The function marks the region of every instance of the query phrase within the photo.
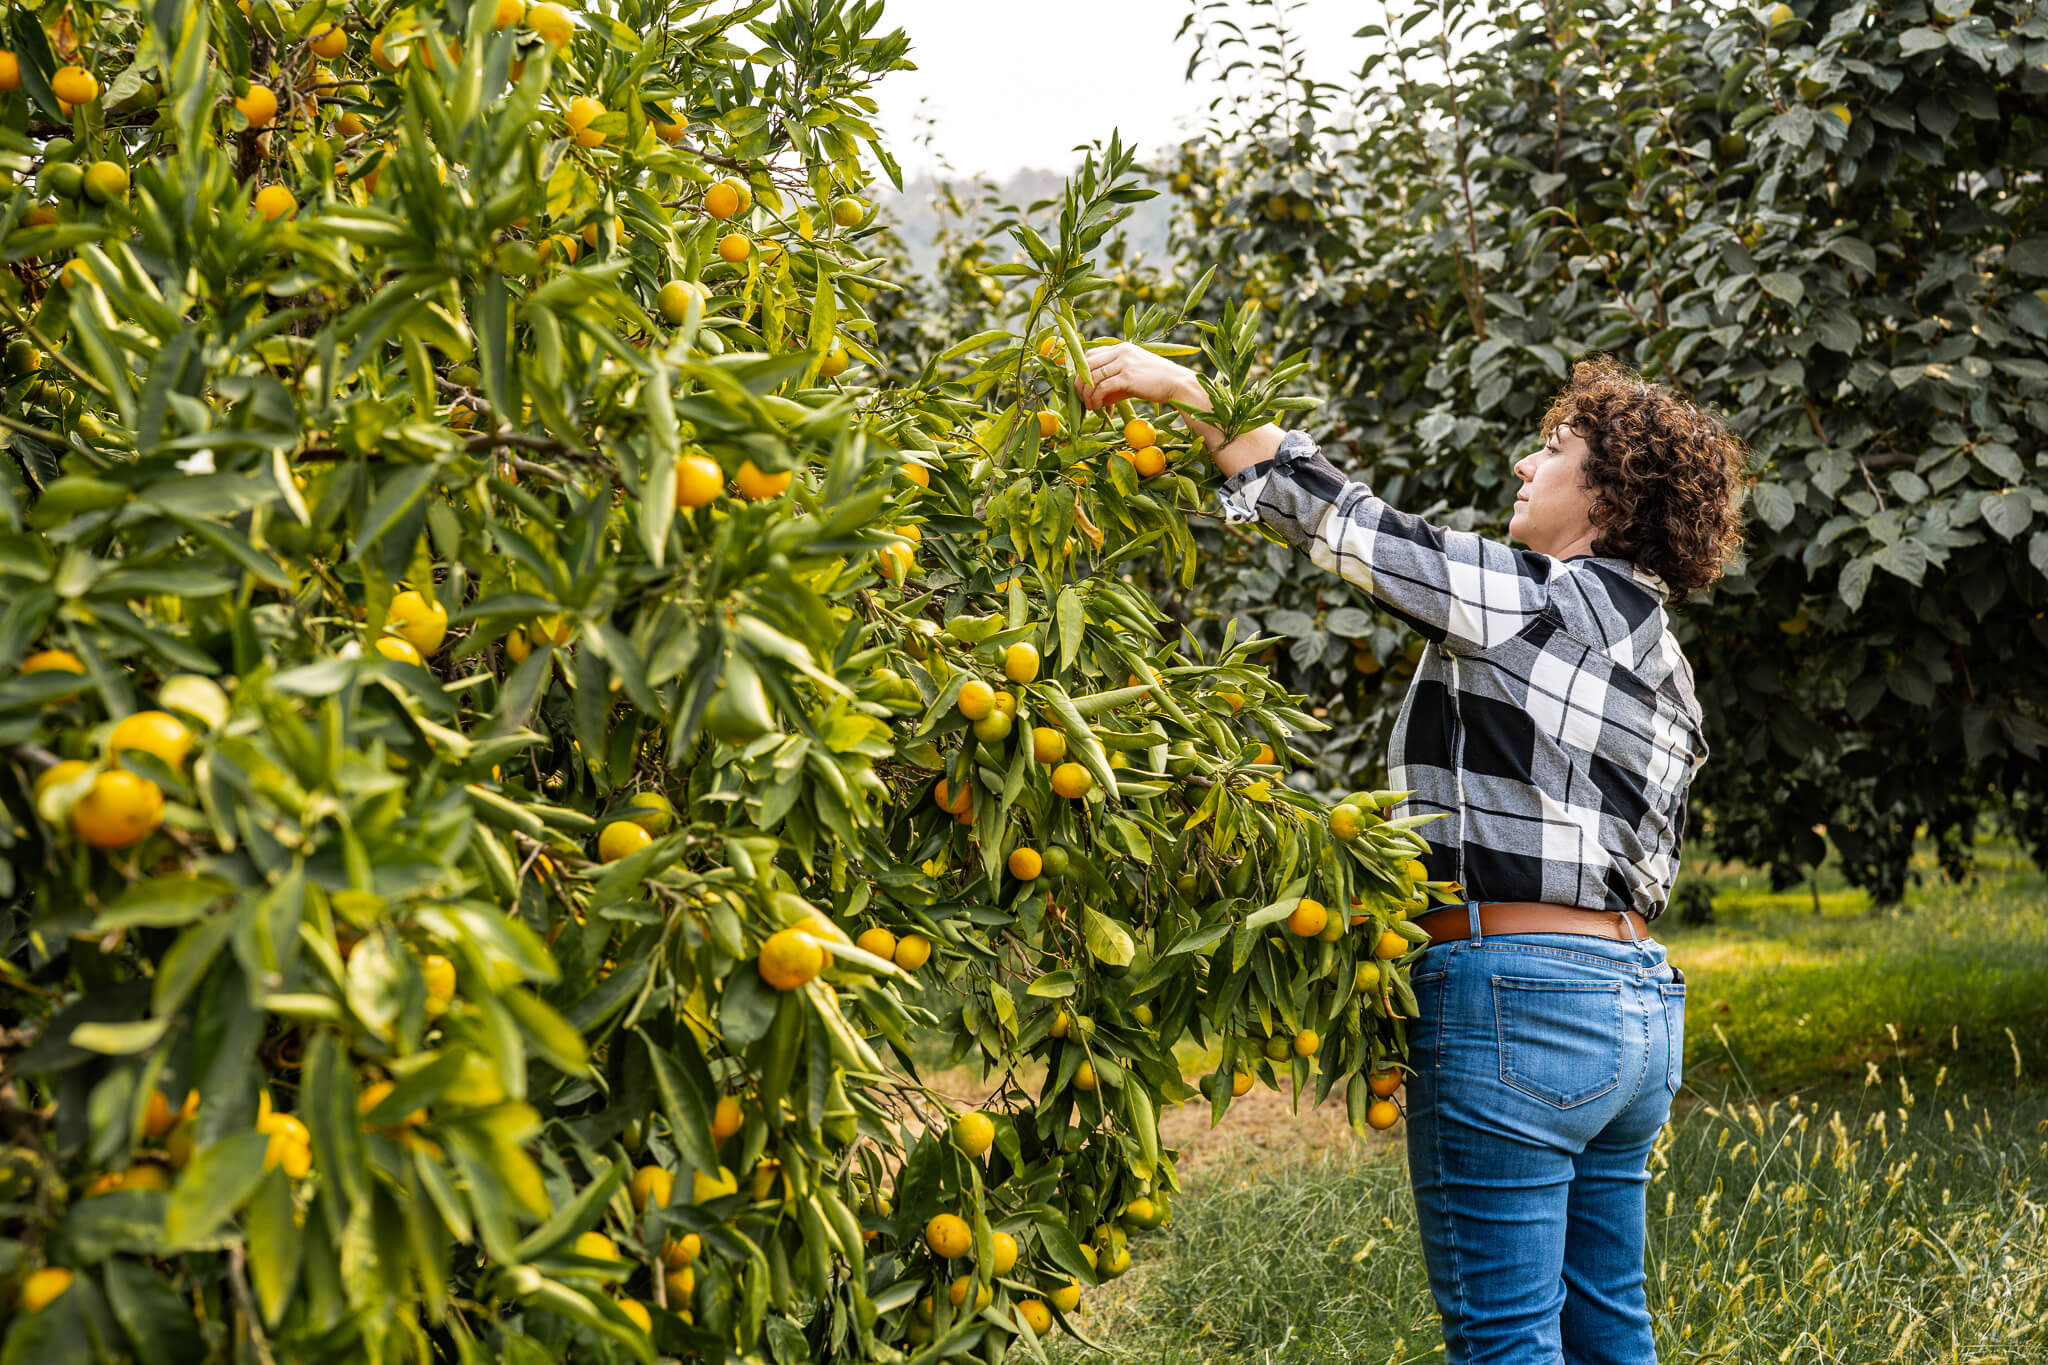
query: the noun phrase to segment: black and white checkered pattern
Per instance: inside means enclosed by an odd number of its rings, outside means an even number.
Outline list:
[[[1535,901],[1656,916],[1665,908],[1678,868],[1690,781],[1708,755],[1691,669],[1668,627],[1665,583],[1624,560],[1584,555],[1562,560],[1427,523],[1387,505],[1363,482],[1347,482],[1305,435],[1290,431],[1274,458],[1238,472],[1221,487],[1224,514],[1232,522],[1261,520],[1316,563],[1362,589],[1429,640],[1390,738],[1390,784],[1414,793],[1397,814],[1449,812],[1454,818],[1427,825],[1429,875],[1458,882],[1471,900]]]

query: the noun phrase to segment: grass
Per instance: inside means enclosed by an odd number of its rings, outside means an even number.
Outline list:
[[[1959,886],[1932,879],[1896,909],[1874,915],[1866,896],[1845,886],[1831,864],[1818,873],[1819,914],[1808,886],[1772,894],[1763,875],[1738,865],[1710,863],[1694,874],[1715,890],[1717,923],[1690,927],[1660,920],[1657,931],[1688,978],[1687,1067],[1693,1089],[1716,1094],[1732,1086],[1776,1094],[1817,1083],[1860,1083],[1873,1063],[1904,1058],[1946,1064],[1959,1085],[1987,1085],[2011,1079],[2015,1041],[2048,1035],[2048,878],[2006,848],[1979,846],[1980,875]],[[1938,879],[1931,857],[1923,852],[1915,864]]]
[[[1716,890],[1716,925],[1658,927],[1690,981],[1687,1096],[1653,1157],[1648,1272],[1661,1359],[1691,1365],[1854,1365],[1890,1361],[2015,1365],[2048,1360],[2048,1093],[2037,1074],[2048,1029],[2048,880],[2005,850],[1983,847],[1978,878],[1959,887],[1930,879],[1899,909],[1879,914],[1826,867],[1810,886],[1775,895],[1755,870],[1713,862],[1694,872]],[[1092,1338],[1139,1365],[1321,1365],[1441,1361],[1441,1337],[1423,1269],[1399,1144],[1358,1142],[1329,1125],[1239,1159],[1199,1163],[1169,1228],[1140,1237],[1131,1274],[1089,1294],[1078,1322]],[[1062,1365],[1091,1357],[1069,1340],[1049,1352]]]
[[[1764,1104],[1697,1105],[1670,1128],[1653,1159],[1648,1288],[1664,1362],[1859,1365],[1880,1361],[2018,1362],[2048,1360],[2048,1091],[1990,1107],[1944,1086],[1915,1088],[1887,1080],[1821,1105],[1793,1097]],[[1143,1365],[1334,1365],[1346,1361],[1404,1365],[1441,1359],[1441,1340],[1423,1269],[1399,1148],[1348,1145],[1221,1180],[1181,1201],[1174,1225],[1135,1243],[1136,1270],[1083,1301],[1082,1329]],[[1064,1342],[1052,1355],[1060,1363],[1088,1357],[1080,1345]]]

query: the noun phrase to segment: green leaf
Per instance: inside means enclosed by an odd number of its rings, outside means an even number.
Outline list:
[[[108,1306],[141,1365],[168,1365],[203,1358],[204,1352],[197,1323],[190,1305],[167,1278],[150,1265],[123,1255],[101,1261]],[[99,1204],[104,1198],[86,1202]]]
[[[264,1177],[250,1205],[246,1220],[247,1262],[251,1281],[265,1322],[275,1329],[292,1299],[301,1261],[302,1239],[296,1220],[290,1181],[283,1169],[273,1169]]]
[[[1986,493],[1981,500],[1982,514],[1987,525],[2003,539],[2010,541],[2027,529],[2033,518],[2033,507],[2027,491],[2017,489],[2003,494]],[[1898,545],[1919,543],[1902,541]],[[1923,551],[1922,570],[1926,566]]]
[[[642,543],[652,565],[658,569],[664,565],[668,538],[675,512],[676,467],[678,439],[672,378],[667,367],[656,358],[642,391],[642,406],[648,419],[645,456],[642,460],[639,519]]]
[[[2004,261],[2008,268],[2018,273],[2035,276],[2048,275],[2048,236],[2035,236],[2020,240],[2007,248]]]
[[[1070,664],[1078,660],[1085,629],[1085,609],[1079,593],[1071,586],[1061,588],[1056,607],[1059,657],[1063,664]]]
[[[1098,960],[1114,966],[1126,966],[1134,959],[1135,947],[1129,933],[1120,925],[1091,906],[1084,909],[1084,938],[1091,954]]]
[[[500,993],[498,998],[515,1018],[548,1063],[570,1076],[580,1075],[589,1067],[589,1054],[583,1037],[555,1010],[525,988],[516,986]]]
[[[1766,292],[1795,306],[1804,300],[1805,285],[1798,276],[1786,271],[1773,271],[1759,277],[1759,283]]]
[[[938,358],[941,363],[957,359],[994,342],[1012,339],[1014,334],[1007,330],[999,328],[978,333],[958,343],[944,351]]]
[[[229,882],[205,876],[164,876],[143,882],[135,882],[92,920],[92,932],[100,933],[146,925],[160,929],[191,923],[206,914],[209,907],[236,890]]]
[[[721,1031],[730,1047],[745,1047],[765,1036],[775,1019],[779,994],[762,981],[752,964],[748,963],[736,970],[728,980],[720,1002]]]
[[[1150,1179],[1159,1162],[1159,1132],[1157,1115],[1145,1085],[1131,1084],[1121,1087],[1129,1122],[1138,1139],[1144,1170],[1144,1178]]]
[[[710,1091],[704,1080],[695,1077],[673,1056],[643,1036],[654,1074],[656,1090],[669,1119],[672,1140],[682,1158],[697,1170],[716,1171],[720,1163],[710,1135],[711,1113],[707,1107]],[[701,1063],[695,1070],[702,1073]]]
[[[220,915],[195,924],[183,932],[159,962],[153,989],[152,1008],[157,1015],[167,1018],[175,1014],[190,993],[203,979],[233,927],[234,916]]]
[[[1781,484],[1774,482],[1760,482],[1753,489],[1752,496],[1757,513],[1773,530],[1781,530],[1793,520],[1797,513],[1797,504],[1791,493]]]
[[[1080,1244],[1063,1220],[1041,1219],[1036,1225],[1040,1242],[1049,1257],[1061,1268],[1085,1285],[1094,1285],[1100,1281],[1082,1253]]]
[[[169,1196],[160,1191],[120,1189],[73,1202],[54,1231],[55,1247],[67,1258],[81,1264],[95,1264],[119,1252],[154,1255],[162,1250],[165,1211]]]
[[[1227,921],[1211,925],[1174,942],[1161,956],[1163,958],[1199,952],[1217,943],[1231,931],[1232,925]]]
[[[73,1046],[92,1052],[113,1056],[127,1055],[148,1050],[160,1041],[171,1020],[162,1017],[124,1023],[86,1023],[78,1025],[70,1034],[69,1039]]]
[[[623,1162],[606,1163],[597,1178],[566,1202],[560,1205],[544,1224],[517,1245],[515,1255],[518,1260],[529,1261],[544,1256],[568,1243],[577,1233],[592,1228],[601,1220],[603,1207],[619,1187],[626,1182],[630,1168]]]
[[[246,1131],[232,1134],[198,1151],[174,1188],[165,1214],[164,1234],[168,1250],[199,1250],[213,1241],[221,1227],[248,1198],[265,1175],[263,1160],[270,1138],[261,1132]]]
[[[406,466],[384,480],[364,519],[362,527],[350,550],[351,559],[359,559],[416,506],[432,483],[438,471],[436,465]]]
[[[1074,970],[1065,968],[1046,973],[1032,981],[1026,988],[1026,995],[1042,998],[1066,998],[1072,996],[1078,988],[1079,978]]]

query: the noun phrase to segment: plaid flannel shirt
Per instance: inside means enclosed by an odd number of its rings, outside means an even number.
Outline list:
[[[1662,579],[1623,560],[1587,555],[1562,560],[1427,523],[1387,505],[1363,482],[1348,482],[1301,432],[1289,432],[1275,457],[1230,476],[1220,490],[1225,517],[1234,523],[1258,519],[1421,633],[1428,642],[1390,738],[1390,784],[1414,792],[1397,814],[1448,812],[1453,818],[1423,827],[1433,851],[1423,860],[1432,878],[1456,881],[1469,899],[1534,901],[1658,916],[1677,874],[1690,782],[1708,754],[1690,666],[1669,630]]]

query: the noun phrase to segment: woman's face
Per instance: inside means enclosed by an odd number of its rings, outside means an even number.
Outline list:
[[[1584,484],[1582,469],[1589,452],[1586,441],[1566,424],[1560,423],[1542,448],[1520,459],[1513,469],[1522,482],[1508,529],[1509,535],[1537,552],[1560,558],[1589,552],[1595,532],[1590,517],[1595,492]]]

